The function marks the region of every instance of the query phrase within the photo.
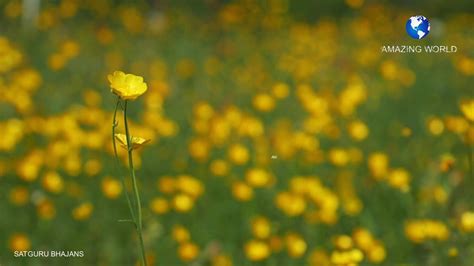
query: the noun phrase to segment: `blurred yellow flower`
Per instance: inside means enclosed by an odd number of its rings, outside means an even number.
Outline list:
[[[467,119],[471,121],[474,121],[474,99],[469,99],[471,100],[463,100],[460,105],[460,108],[462,112]]]
[[[116,71],[112,74],[108,74],[108,79],[110,83],[111,91],[122,99],[125,100],[134,100],[143,94],[147,91],[147,84],[143,81],[143,77],[130,74],[126,74],[121,71]]]
[[[131,139],[131,147],[132,149],[136,149],[142,147],[142,146],[150,141],[150,139],[146,139],[144,138],[131,136],[130,141]],[[127,149],[127,138],[125,134],[117,133],[116,132],[115,137],[119,142],[121,146],[125,149]]]
[[[253,235],[257,238],[264,239],[268,238],[270,236],[271,232],[271,226],[269,220],[264,217],[260,216],[252,220],[251,225]]]
[[[26,251],[30,249],[31,245],[29,238],[24,234],[22,233],[14,233],[10,238],[9,242],[9,246],[11,251]]]
[[[14,187],[10,192],[10,193],[9,197],[11,202],[16,205],[24,205],[28,202],[29,198],[29,192],[27,188],[23,187]]]
[[[458,249],[455,247],[451,247],[448,251],[448,256],[451,257],[457,257],[459,253]]]
[[[291,216],[296,216],[301,214],[305,211],[306,207],[306,202],[304,198],[300,195],[287,192],[281,192],[276,196],[275,200],[276,206],[282,210],[286,215]]]
[[[189,232],[184,226],[180,225],[174,225],[172,229],[172,236],[175,241],[179,243],[185,243],[189,241],[190,239],[190,234]]]
[[[231,146],[230,146],[228,151],[228,155],[231,162],[232,161],[234,164],[241,165],[245,164],[248,160],[249,158],[249,154],[248,149],[244,146],[240,144],[235,144]]]
[[[347,235],[339,235],[341,236],[337,236],[334,240],[334,243],[337,248],[343,250],[347,250],[352,248],[353,247],[353,243],[352,238]]]
[[[303,256],[306,251],[307,247],[307,245],[304,239],[299,235],[294,233],[291,233],[286,236],[286,243],[288,254],[290,257],[295,258],[299,258],[299,257]]]
[[[415,243],[421,243],[427,240],[432,239],[443,241],[443,240],[447,240],[450,234],[448,227],[444,223],[434,220],[425,219],[421,220],[412,220],[407,222],[405,226],[405,233],[406,237]]]
[[[173,206],[176,211],[181,212],[186,212],[190,211],[193,207],[194,205],[194,201],[192,197],[188,195],[183,193],[178,193],[173,199]]]
[[[272,93],[275,98],[282,99],[288,97],[289,93],[289,87],[287,84],[280,82],[281,83],[276,83],[272,88]]]
[[[199,102],[194,106],[193,111],[194,115],[198,118],[203,120],[207,120],[211,118],[214,114],[214,110],[212,106],[209,104],[205,102]]]
[[[56,214],[56,209],[54,205],[50,200],[46,199],[42,199],[38,204],[37,207],[37,211],[38,215],[40,218],[48,220],[53,218]]]
[[[431,134],[437,136],[443,133],[445,127],[443,122],[441,119],[437,118],[432,118],[428,120],[428,128]]]
[[[381,245],[377,245],[375,246],[369,250],[367,257],[370,262],[376,263],[380,263],[385,260],[386,256],[386,252],[385,248]]]
[[[64,184],[62,179],[57,172],[49,171],[51,172],[46,173],[42,180],[42,185],[44,189],[50,192],[55,193],[59,193],[63,190]]]
[[[269,184],[270,183],[271,177],[270,173],[269,173],[263,169],[259,168],[252,168],[246,172],[245,178],[248,184],[253,187],[257,188],[259,187],[263,187]]]
[[[94,176],[98,174],[102,168],[102,164],[100,160],[96,159],[89,159],[91,160],[87,160],[84,165],[84,172],[89,176]]]
[[[348,129],[351,137],[356,140],[359,141],[366,139],[369,134],[369,130],[365,123],[364,123],[361,121],[355,121],[351,123],[350,122]]]
[[[268,112],[274,109],[275,107],[275,102],[274,98],[270,95],[269,94],[261,93],[262,94],[258,94],[254,97],[252,102],[254,107],[258,110],[264,112]]]
[[[391,171],[390,172],[388,176],[388,182],[391,186],[399,189],[404,192],[408,191],[410,187],[410,174],[405,169],[401,168],[398,168]]]
[[[228,174],[229,170],[229,165],[227,161],[219,159],[212,161],[210,165],[210,169],[211,173],[217,176],[224,176]]]
[[[210,147],[208,141],[202,138],[196,138],[191,141],[188,146],[189,152],[191,156],[192,157],[197,160],[203,161],[203,160],[207,159],[209,153]]]
[[[102,180],[102,184],[101,185],[102,191],[105,196],[110,199],[115,199],[121,194],[122,190],[122,186],[120,182],[120,181],[110,177],[107,177]]]
[[[232,260],[231,259],[228,255],[220,254],[212,258],[212,266],[233,266]]]
[[[84,220],[88,219],[91,215],[93,210],[93,206],[91,203],[87,202],[81,204],[72,210],[72,215],[75,220]]]
[[[388,156],[385,154],[380,152],[376,152],[369,155],[368,162],[368,166],[370,171],[372,175],[375,179],[380,180],[385,178],[388,172],[389,160]]]
[[[199,254],[199,247],[195,244],[191,242],[186,242],[188,243],[181,244],[178,249],[178,253],[180,258],[184,261],[191,261],[195,259]]]
[[[348,163],[350,158],[348,153],[345,149],[337,148],[332,148],[329,152],[329,159],[331,163],[337,166],[344,166]]]
[[[180,191],[189,195],[194,198],[198,197],[204,192],[204,188],[200,180],[188,175],[181,175],[177,177],[176,182],[176,186]]]
[[[176,191],[176,183],[174,178],[167,176],[162,176],[158,181],[158,190],[163,193],[166,194],[170,194]]]
[[[446,129],[452,132],[460,134],[465,133],[469,128],[469,123],[467,120],[460,116],[450,116],[446,117],[444,122],[445,122]]]
[[[48,63],[49,67],[53,70],[59,70],[63,68],[66,64],[67,63],[67,59],[64,55],[55,53],[51,55],[50,56],[48,59]]]
[[[61,46],[61,53],[64,57],[68,58],[72,58],[77,56],[79,53],[80,47],[78,43],[72,40],[67,40],[69,41],[65,41]]]
[[[332,266],[329,256],[326,251],[325,251],[321,249],[316,249],[312,251],[308,258],[309,266]]]
[[[249,260],[254,261],[260,261],[265,259],[269,256],[271,251],[270,250],[269,245],[265,242],[257,240],[250,240],[245,244],[244,248],[246,256]]]
[[[460,226],[463,231],[468,232],[474,232],[474,212],[471,212],[467,211],[462,214],[460,220]]]
[[[351,249],[353,250],[346,250],[342,251],[338,250],[333,251],[331,255],[331,262],[335,265],[358,265],[359,262],[363,260],[364,256],[362,252],[360,250],[356,249]]]
[[[169,206],[168,202],[165,198],[159,197],[157,197],[153,199],[150,204],[150,207],[153,212],[157,214],[163,214],[169,211]]]
[[[253,198],[253,190],[250,186],[243,182],[236,182],[232,184],[232,193],[235,198],[240,201],[247,201]]]

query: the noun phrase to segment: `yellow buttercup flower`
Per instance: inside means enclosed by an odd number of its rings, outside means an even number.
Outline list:
[[[131,136],[131,145],[132,149],[136,149],[142,147],[142,146],[150,141],[150,139],[143,139],[145,138]],[[124,148],[127,149],[127,138],[125,134],[123,134],[117,133],[116,135],[115,133],[115,138],[119,141],[120,145]]]
[[[460,108],[462,112],[468,120],[473,121],[474,121],[474,99],[469,99],[471,100],[463,100],[460,105]]]
[[[195,259],[199,254],[199,247],[195,244],[191,242],[181,244],[178,248],[178,254],[181,260],[186,261],[191,261]]]
[[[112,74],[107,76],[110,83],[111,91],[112,92],[117,95],[124,100],[134,100],[138,97],[145,93],[147,89],[147,84],[143,81],[143,77],[131,74],[127,74],[121,71],[116,71]]]
[[[257,240],[250,240],[245,244],[244,248],[246,256],[249,260],[254,261],[260,261],[265,259],[269,256],[271,252],[270,248],[266,242]]]
[[[25,234],[21,233],[15,233],[10,237],[9,244],[10,250],[15,251],[26,251],[30,249],[31,245],[29,238]]]
[[[294,233],[291,233],[286,236],[286,243],[288,255],[293,258],[298,258],[302,256],[303,256],[306,251],[307,247],[307,245],[304,239],[299,235]]]
[[[72,210],[72,215],[75,220],[80,220],[78,221],[86,220],[90,217],[94,208],[92,204],[90,202],[86,202],[81,204]]]

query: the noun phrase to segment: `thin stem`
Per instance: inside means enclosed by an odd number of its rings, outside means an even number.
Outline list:
[[[141,250],[141,255],[142,265],[146,266],[147,264],[146,260],[144,244],[142,234],[142,215],[140,198],[134,169],[133,162],[132,148],[131,137],[129,133],[127,118],[127,100],[125,100],[124,107],[124,121],[127,143],[128,158],[129,164],[130,174],[132,178],[133,188],[134,193],[136,201],[137,215],[137,220],[136,229],[138,234]]]
[[[116,106],[114,112],[113,118],[112,133],[112,139],[114,152],[116,173],[117,172],[118,174],[119,161],[115,137],[115,129],[118,125],[116,118],[117,111],[119,106],[121,102],[119,97],[118,96]],[[134,210],[133,210],[131,201],[126,186],[125,177],[122,175],[120,175],[123,189],[124,193],[125,193],[129,209],[130,212],[132,217],[133,222],[136,227],[136,222]]]

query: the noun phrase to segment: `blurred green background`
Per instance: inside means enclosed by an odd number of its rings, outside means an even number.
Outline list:
[[[150,265],[288,265],[472,265],[474,261],[474,213],[473,186],[474,100],[472,87],[474,71],[474,4],[470,1],[378,1],[354,0],[320,2],[279,0],[205,1],[130,1],[90,0],[34,1],[0,0],[0,257],[0,265],[137,265],[138,245],[133,226],[117,220],[130,218],[120,180],[127,173],[124,149],[119,155],[124,162],[117,168],[113,159],[111,127],[116,98],[110,91],[107,75],[118,70],[144,77],[149,91],[129,105],[132,135],[152,139],[149,144],[134,152],[144,211],[144,239]],[[383,45],[444,45],[457,47],[456,53],[382,53]],[[411,39],[404,30],[407,19],[414,15],[425,15],[431,23],[431,33],[422,40]],[[15,258],[14,250],[84,251],[83,258]]]

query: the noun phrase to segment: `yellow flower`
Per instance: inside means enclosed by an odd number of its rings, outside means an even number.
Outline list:
[[[260,168],[252,168],[246,172],[245,178],[248,184],[253,187],[257,188],[258,187],[263,187],[269,184],[271,180],[271,178],[270,174],[266,171]]]
[[[165,198],[159,197],[157,197],[153,199],[150,205],[151,210],[155,213],[159,214],[163,214],[169,211],[169,206],[168,202]]]
[[[474,99],[470,99],[472,100],[463,100],[460,105],[460,108],[462,112],[468,120],[473,121],[474,121]]]
[[[227,255],[222,254],[218,254],[212,258],[212,266],[233,266],[233,264],[231,258]]]
[[[210,169],[211,173],[217,176],[224,176],[228,174],[229,170],[229,164],[224,160],[218,159],[213,161],[212,161],[210,165]]]
[[[262,241],[256,240],[250,240],[245,244],[244,248],[246,255],[247,258],[252,261],[260,261],[265,259],[269,256],[271,251],[270,248],[267,243]]]
[[[182,213],[187,212],[188,212],[192,209],[194,205],[194,201],[192,197],[188,195],[183,193],[178,193],[173,199],[173,206],[175,210]]]
[[[393,187],[400,189],[400,190],[405,192],[409,190],[410,180],[411,178],[409,172],[401,168],[399,168],[392,170],[389,174],[388,179],[388,183]]]
[[[236,182],[232,184],[232,193],[235,198],[240,201],[249,201],[253,196],[253,190],[250,186],[243,182]]]
[[[179,190],[184,193],[187,194],[192,197],[195,198],[199,197],[204,191],[204,188],[201,182],[197,179],[191,176],[185,175],[181,175],[177,177],[176,181],[176,185]]]
[[[291,216],[296,216],[301,214],[305,211],[306,207],[306,202],[304,198],[300,195],[287,192],[281,192],[276,196],[275,201],[277,207],[281,209],[286,215]]]
[[[132,149],[136,149],[142,147],[142,146],[150,141],[150,139],[143,139],[145,138],[131,136],[131,145]],[[121,146],[126,149],[127,149],[127,138],[125,134],[123,134],[117,133],[116,135],[115,133],[115,138],[119,141]]]
[[[341,250],[347,250],[352,248],[353,246],[353,242],[351,237],[347,235],[339,235],[334,239],[334,243],[337,248]]]
[[[431,118],[430,120],[429,118],[427,125],[430,132],[432,134],[436,136],[437,136],[443,133],[445,126],[442,120],[438,118]]]
[[[91,203],[87,202],[81,204],[72,210],[72,215],[75,220],[87,220],[91,215],[93,210],[93,206]]]
[[[138,97],[145,93],[147,89],[147,84],[143,81],[143,77],[130,74],[126,74],[121,71],[116,71],[112,74],[107,76],[110,83],[111,91],[112,92],[117,95],[124,100],[134,100]]]
[[[163,193],[166,194],[170,194],[176,191],[176,183],[174,178],[168,176],[164,176],[160,178],[158,182],[158,190]]]
[[[202,161],[208,158],[209,152],[211,148],[207,140],[201,138],[197,138],[195,139],[194,139],[190,142],[188,147],[191,157],[197,160]]]
[[[22,233],[15,233],[17,234],[13,234],[10,238],[9,243],[10,250],[15,251],[26,251],[30,249],[31,245],[29,238],[24,234]]]
[[[174,225],[172,229],[172,236],[174,240],[181,244],[183,244],[189,242],[190,238],[190,234],[189,232],[184,226],[180,225]]]
[[[29,197],[30,195],[28,189],[24,187],[14,187],[10,192],[10,200],[13,204],[18,205],[25,205],[27,202],[28,204]]]
[[[339,148],[334,148],[329,151],[329,159],[331,162],[333,164],[337,166],[344,166],[349,162],[350,158],[348,153],[346,150]]]
[[[262,93],[263,94],[258,94],[254,97],[252,102],[254,107],[258,110],[262,112],[267,112],[272,111],[275,107],[275,101],[273,97],[271,95]]]
[[[46,190],[53,193],[59,193],[63,190],[64,184],[62,179],[57,172],[49,172],[43,177],[42,184],[45,190]]]
[[[37,211],[38,215],[40,218],[48,220],[54,218],[54,217],[56,214],[56,209],[54,205],[50,200],[44,199],[40,201],[37,206]]]
[[[365,251],[371,250],[375,243],[375,241],[371,233],[371,232],[366,229],[362,228],[358,228],[353,232],[352,237],[357,247]]]
[[[235,144],[231,146],[230,145],[228,152],[229,159],[235,164],[238,165],[242,165],[246,163],[249,159],[249,153],[248,149],[244,146],[240,144]]]
[[[369,155],[368,164],[369,169],[373,177],[378,180],[384,179],[386,174],[388,173],[389,159],[387,155],[383,153],[377,152]]]
[[[326,251],[325,251],[321,249],[314,249],[309,256],[309,265],[312,266],[327,266],[331,265],[330,259],[329,256]]]
[[[297,258],[303,256],[306,251],[307,247],[307,245],[303,238],[297,234],[293,233],[291,233],[286,236],[286,238],[287,250],[290,257]]]
[[[350,123],[348,128],[350,136],[354,139],[358,141],[362,141],[362,140],[366,139],[369,134],[369,130],[365,123],[364,123],[361,121],[355,121],[351,123]]]
[[[252,220],[251,225],[253,235],[257,238],[264,239],[269,237],[271,233],[271,226],[269,220],[264,217],[260,216]]]
[[[282,99],[286,98],[289,94],[289,86],[286,84],[281,82],[276,84],[272,87],[272,93],[275,98]]]
[[[460,220],[460,225],[462,230],[466,232],[474,232],[474,212],[470,212],[468,211],[463,213],[462,214]]]
[[[102,191],[105,196],[110,199],[115,199],[121,194],[122,190],[122,186],[119,181],[115,179],[110,177],[105,177],[102,181],[101,185]]]
[[[199,254],[199,247],[195,244],[191,242],[181,244],[178,248],[178,253],[181,260],[186,261],[191,261],[195,259]]]
[[[369,251],[368,256],[367,256],[369,261],[375,263],[380,263],[385,260],[386,255],[386,251],[384,247],[381,245],[376,245]]]

